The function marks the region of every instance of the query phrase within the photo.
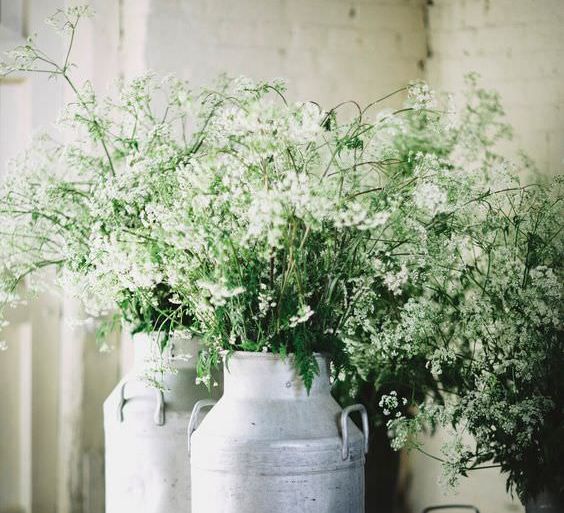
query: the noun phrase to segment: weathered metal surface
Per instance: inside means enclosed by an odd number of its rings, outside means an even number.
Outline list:
[[[151,356],[152,339],[145,335],[136,335],[134,339],[135,349],[134,369],[118,384],[104,404],[106,487],[106,513],[184,513],[190,511],[190,486],[186,430],[192,409],[196,401],[210,397],[205,387],[195,385],[198,341],[179,338],[173,339],[170,353],[164,357],[176,371],[162,375],[163,391],[150,387],[141,379],[147,369],[147,361]],[[178,355],[192,355],[189,359],[178,359]]]
[[[236,353],[228,359],[224,370],[225,390],[224,395],[198,426],[194,418],[191,425],[196,428],[190,440],[192,489],[192,513],[364,513],[364,471],[365,437],[348,417],[351,410],[343,412],[331,395],[327,360],[319,356],[320,376],[316,378],[309,396],[288,358],[285,362],[273,355],[252,353]],[[341,419],[346,425],[348,444],[344,448],[340,425]]]

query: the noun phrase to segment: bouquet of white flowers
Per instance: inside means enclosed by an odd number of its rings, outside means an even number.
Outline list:
[[[507,474],[508,484],[524,502],[546,489],[558,493],[564,481],[561,463],[564,454],[562,449],[564,398],[564,372],[562,366],[564,347],[562,315],[564,241],[562,235],[562,182],[557,178],[550,187],[538,185],[487,193],[470,204],[469,219],[480,220],[457,228],[449,254],[432,264],[432,290],[428,295],[410,299],[395,318],[387,320],[368,346],[357,352],[355,358],[360,369],[369,369],[381,379],[401,387],[402,401],[396,391],[381,400],[395,448],[409,447],[423,450],[418,435],[428,426],[442,426],[452,433],[438,458],[443,462],[445,481],[452,485],[470,471],[495,465]]]

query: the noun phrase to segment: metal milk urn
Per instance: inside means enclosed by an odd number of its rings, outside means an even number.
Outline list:
[[[151,357],[158,353],[154,335],[137,334],[133,339],[135,355],[133,370],[122,379],[104,403],[105,457],[106,513],[182,513],[190,511],[190,485],[186,431],[192,408],[199,400],[211,397],[206,388],[195,384],[199,344],[197,340],[179,336],[173,337],[163,355],[159,357],[165,369],[162,375],[162,389],[151,386],[143,378],[151,364]]]
[[[200,402],[195,406],[188,429],[192,486],[192,513],[364,513],[364,464],[368,441],[368,420],[365,408],[361,404],[342,409],[330,394],[329,366],[326,358],[317,355],[320,372],[308,394],[289,357],[283,360],[278,356],[266,353],[236,352],[227,357],[224,367],[224,395],[215,405],[209,400]],[[358,410],[362,417],[364,434],[353,424],[348,415]],[[209,412],[200,423],[200,413],[211,406]]]

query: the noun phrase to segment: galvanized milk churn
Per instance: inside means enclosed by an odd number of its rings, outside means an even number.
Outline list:
[[[309,395],[297,374],[290,358],[283,360],[275,355],[265,353],[235,352],[226,361],[224,367],[224,395],[214,406],[211,400],[199,402],[194,408],[188,430],[191,461],[192,497],[192,513],[364,513],[364,463],[368,445],[368,421],[366,411],[360,404],[342,410],[330,393],[329,367],[326,358],[318,356],[320,375],[315,379]],[[364,435],[348,417],[354,410],[362,414]],[[201,423],[200,412],[213,406]]]
[[[195,385],[198,350],[197,340],[179,336],[173,337],[163,355],[159,353],[154,336],[138,334],[134,338],[135,363],[132,371],[123,378],[104,403],[106,508],[106,513],[172,513],[190,511],[190,488],[189,469],[187,464],[188,452],[186,441],[186,431],[192,408],[197,401],[210,397],[206,387]],[[165,370],[162,375],[161,389],[149,385],[144,377],[157,354]]]

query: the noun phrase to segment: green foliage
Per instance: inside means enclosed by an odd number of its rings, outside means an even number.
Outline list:
[[[558,491],[564,481],[561,463],[564,453],[560,442],[563,432],[564,391],[562,314],[564,242],[562,236],[562,180],[557,179],[550,184],[506,189],[482,195],[457,214],[463,223],[450,235],[452,263],[442,257],[427,260],[430,276],[443,276],[441,280],[429,281],[427,295],[409,300],[397,321],[385,324],[371,343],[378,349],[368,359],[356,353],[357,366],[376,375],[376,381],[401,384],[400,395],[408,399],[405,406],[390,413],[389,428],[394,434],[395,447],[420,447],[418,437],[426,427],[440,425],[455,432],[441,451],[446,481],[452,484],[472,470],[495,463],[507,474],[508,484],[524,502],[546,488]],[[468,441],[463,433],[473,436]]]

